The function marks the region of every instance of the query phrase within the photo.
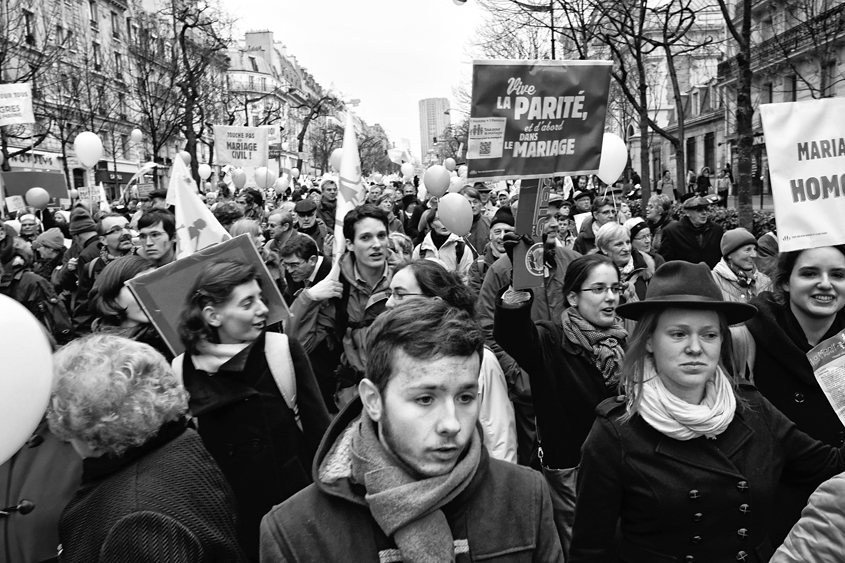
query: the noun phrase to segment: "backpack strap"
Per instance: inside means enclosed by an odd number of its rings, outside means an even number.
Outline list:
[[[89,262],[87,266],[88,276],[89,278],[93,283],[94,279],[94,270],[97,260],[101,260],[99,256]]]
[[[265,336],[265,356],[272,375],[287,406],[293,411],[297,425],[301,431],[302,427],[297,401],[297,393],[295,371],[290,350],[288,336],[284,334],[267,332]]]

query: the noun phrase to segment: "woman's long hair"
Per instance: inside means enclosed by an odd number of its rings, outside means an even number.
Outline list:
[[[474,318],[475,312],[475,300],[471,291],[462,281],[459,275],[446,269],[435,261],[424,259],[419,259],[408,263],[397,270],[397,272],[410,267],[422,292],[429,297],[437,297],[442,299],[451,306],[465,311]]]

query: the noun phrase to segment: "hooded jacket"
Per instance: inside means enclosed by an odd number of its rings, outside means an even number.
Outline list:
[[[385,535],[370,513],[365,496],[366,487],[353,481],[347,431],[358,418],[363,408],[360,399],[356,397],[333,422],[322,442],[313,466],[313,484],[267,514],[261,524],[261,561],[269,563],[283,561],[312,562],[402,562],[402,557],[393,538]],[[563,555],[553,522],[550,496],[541,475],[529,469],[490,458],[485,447],[475,475],[467,488],[442,508],[451,529],[457,563],[484,560],[503,562],[531,561],[546,563],[563,562]]]

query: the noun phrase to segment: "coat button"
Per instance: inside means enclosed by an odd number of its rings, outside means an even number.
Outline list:
[[[804,402],[804,396],[802,393],[796,392],[794,395],[794,399],[796,403],[800,403],[799,404]]]
[[[742,481],[738,482],[737,486],[738,490],[742,491],[746,491],[749,487],[747,481]]]
[[[695,513],[693,516],[693,520],[696,522],[698,522],[702,520],[703,516],[703,514],[699,512],[700,513]]]
[[[698,490],[697,490],[694,489],[689,492],[689,498],[692,499],[696,499],[700,498],[700,494]]]
[[[737,532],[738,536],[743,539],[747,539],[748,535],[748,530],[745,528],[740,528]]]
[[[740,512],[744,514],[748,514],[751,510],[750,505],[746,504],[741,504],[739,508]]]
[[[739,551],[736,556],[736,560],[740,561],[744,561],[748,558],[748,554],[744,551]]]
[[[701,542],[702,537],[698,535],[691,537],[691,543],[693,544],[697,544]]]

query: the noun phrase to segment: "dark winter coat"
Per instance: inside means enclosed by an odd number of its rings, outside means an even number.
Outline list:
[[[662,232],[662,241],[658,252],[666,261],[681,260],[696,264],[703,261],[711,269],[722,259],[720,245],[724,229],[710,219],[700,228],[695,228],[686,215],[681,220],[667,224]]]
[[[308,471],[322,436],[329,424],[329,417],[306,355],[301,345],[293,339],[288,339],[295,371],[297,399],[303,430],[298,429],[293,411],[287,407],[270,370],[264,352],[265,339],[263,335],[252,344],[225,363],[214,376],[195,368],[188,353],[183,357],[183,375],[185,388],[190,394],[190,412],[198,419],[198,431],[206,447],[220,467],[234,492],[239,512],[238,535],[240,543],[249,558],[256,561],[258,554],[258,530],[261,518],[273,507],[311,483]]]
[[[15,505],[26,498],[36,506],[28,515],[13,511],[6,516],[0,515],[0,525],[6,533],[0,533],[0,555],[5,563],[31,563],[43,561],[56,557],[59,545],[58,524],[61,513],[79,487],[82,473],[82,460],[69,443],[61,441],[50,432],[45,418],[27,442],[11,459],[0,465],[0,508]]]
[[[585,350],[576,350],[574,346],[563,347],[564,337],[560,318],[535,322],[531,318],[532,300],[512,309],[503,307],[500,301],[497,307],[493,334],[496,341],[529,375],[534,406],[544,454],[543,463],[549,467],[559,469],[576,467],[579,463],[582,446],[593,425],[596,407],[607,398],[615,395],[614,390],[608,389],[595,363]]]
[[[473,253],[473,257],[477,258],[480,253],[483,253],[484,248],[489,239],[490,223],[490,218],[481,215],[474,217],[470,233],[465,238]]]
[[[270,512],[261,523],[261,561],[267,563],[282,561],[352,563],[401,562],[394,538],[385,535],[372,516],[364,496],[365,488],[340,475],[327,483],[320,480],[321,463],[341,449],[335,447],[346,429],[361,414],[361,400],[356,397],[334,421],[323,442],[313,468],[313,484]],[[455,541],[456,563],[468,563],[472,561],[563,563],[563,556],[552,518],[552,505],[548,490],[541,474],[526,468],[491,458],[484,447],[477,471],[468,487],[442,508]],[[342,471],[343,463],[335,463],[330,471]]]
[[[714,440],[702,437],[686,441],[672,439],[651,427],[637,414],[625,423],[619,419],[625,412],[625,398],[610,399],[599,405],[597,420],[585,443],[579,472],[577,506],[568,563],[608,563],[612,562],[653,563],[676,561],[728,562],[733,561],[767,563],[777,546],[770,537],[779,480],[815,487],[845,469],[845,451],[818,442],[802,432],[750,385],[742,385],[739,394],[749,406],[737,406],[735,417],[726,430]],[[619,520],[622,545],[613,544]]]
[[[242,562],[246,559],[237,544],[235,529],[236,510],[234,497],[222,474],[194,431],[187,428],[183,420],[164,424],[156,436],[140,447],[132,448],[119,457],[106,456],[85,459],[83,463],[83,483],[63,512],[58,526],[62,546],[59,563],[121,562],[125,563],[159,561],[182,563]]]
[[[758,314],[745,324],[754,338],[755,348],[754,383],[765,397],[803,432],[824,443],[838,447],[845,443],[845,428],[818,384],[806,354],[812,349],[788,305],[781,306],[775,303],[771,292],[764,292],[749,302],[758,308]],[[772,538],[781,542],[800,516],[813,487],[800,487],[784,484],[779,491],[775,520],[776,527]],[[845,327],[845,311],[840,311],[824,339],[832,337]]]

